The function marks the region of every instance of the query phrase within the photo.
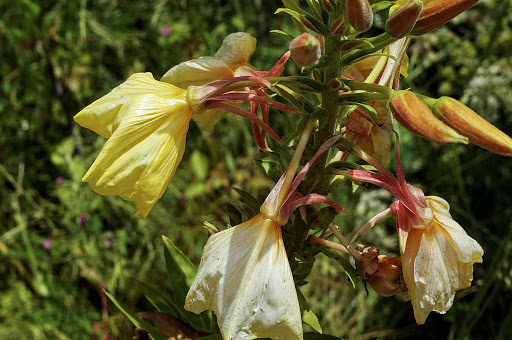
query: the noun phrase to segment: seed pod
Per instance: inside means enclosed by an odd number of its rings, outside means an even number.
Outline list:
[[[321,54],[321,46],[320,41],[311,35],[307,33],[303,33],[303,34],[293,39],[290,43],[289,47],[291,54],[291,56],[297,65],[302,67],[307,66],[312,64],[320,58]]]
[[[422,35],[427,33],[444,24],[471,7],[476,4],[479,0],[434,0],[425,5],[411,33],[413,35]]]
[[[368,0],[345,0],[345,9],[348,21],[351,26],[359,32],[364,32],[371,28],[373,21],[373,13],[370,5]]]
[[[391,36],[398,39],[407,36],[411,32],[414,27],[419,16],[423,8],[423,2],[420,0],[410,0],[408,2],[393,13],[390,16],[386,22],[386,32]]]
[[[443,121],[455,130],[468,138],[470,142],[495,153],[507,156],[512,156],[512,138],[484,119],[471,109],[462,103],[450,97],[442,97],[434,103],[433,108],[434,113]]]
[[[440,144],[445,144],[460,143],[467,144],[469,139],[459,134],[436,117],[429,108],[420,98],[410,91],[401,90],[394,93],[389,100],[389,106],[394,116],[400,123],[403,126],[410,131],[422,137]]]

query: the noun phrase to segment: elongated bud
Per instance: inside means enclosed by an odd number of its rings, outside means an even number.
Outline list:
[[[479,1],[477,0],[435,0],[425,5],[411,33],[413,35],[423,35],[439,27],[474,5]]]
[[[406,36],[411,32],[414,27],[419,16],[423,8],[423,2],[420,0],[411,0],[391,14],[386,23],[386,32],[391,36],[395,38],[402,38]]]
[[[307,66],[312,64],[320,58],[321,54],[321,45],[318,39],[307,33],[303,33],[303,34],[293,39],[290,43],[289,47],[292,57],[296,64],[302,67]]]
[[[446,144],[459,143],[468,144],[468,139],[461,135],[437,118],[423,101],[413,93],[409,91],[402,90],[394,92],[389,101],[389,106],[394,116],[400,123],[403,126],[410,131],[422,137],[440,144]]]
[[[368,0],[345,0],[345,9],[348,21],[351,26],[355,29],[360,32],[364,32],[371,28],[373,21],[373,13],[370,5]]]
[[[442,97],[434,103],[433,108],[434,112],[438,117],[455,130],[468,138],[470,142],[495,153],[507,156],[512,156],[512,138],[484,119],[471,109],[462,103],[450,97]]]

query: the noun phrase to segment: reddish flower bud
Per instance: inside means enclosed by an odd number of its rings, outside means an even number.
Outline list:
[[[495,153],[507,156],[512,156],[512,138],[478,115],[478,114],[462,103],[450,97],[442,97],[434,103],[433,108],[434,112],[439,118],[458,132],[468,138],[470,142]]]
[[[409,0],[407,3],[391,14],[386,23],[386,30],[389,35],[395,38],[402,38],[406,36],[411,32],[414,27],[419,16],[423,8],[423,2],[420,0]]]
[[[364,247],[361,255],[362,255],[360,260],[356,262],[357,271],[360,276],[371,285],[374,290],[380,295],[384,297],[388,297],[406,291],[407,289],[402,279],[401,260],[400,256],[390,258],[383,255],[379,255],[379,250],[372,247]]]
[[[307,33],[302,34],[291,41],[289,47],[292,57],[296,64],[302,67],[307,66],[312,64],[320,58],[321,54],[321,45],[318,39]]]
[[[427,33],[444,24],[471,7],[476,4],[479,0],[434,0],[425,5],[411,33],[414,35],[422,35]]]
[[[422,137],[440,144],[445,144],[460,143],[467,144],[469,139],[459,134],[436,117],[429,108],[420,98],[410,91],[401,90],[394,93],[389,100],[389,106],[394,116],[400,123],[403,126],[410,131]]]
[[[351,26],[355,29],[360,32],[364,32],[371,28],[373,21],[373,13],[370,5],[368,0],[345,0],[345,9],[348,21]]]

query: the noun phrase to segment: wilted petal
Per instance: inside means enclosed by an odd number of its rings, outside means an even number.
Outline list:
[[[234,72],[225,62],[214,57],[200,57],[202,58],[195,59],[178,64],[165,73],[161,80],[181,88],[185,89],[191,86],[201,86],[213,81],[233,77]]]
[[[256,46],[257,40],[248,33],[240,32],[229,34],[226,38],[225,38],[221,46],[217,52],[216,51],[215,57],[224,61],[231,66],[233,70],[240,66],[244,64],[248,64],[251,57],[254,52]]]
[[[166,98],[154,95],[144,95],[135,98],[123,105],[112,125],[112,135],[105,144],[99,155],[82,180],[90,184],[93,190],[103,195],[120,195],[123,199],[136,202],[137,217],[145,218],[155,203],[163,194],[175,172],[181,160],[184,151],[186,135],[192,114],[184,96],[173,98]]]
[[[435,311],[443,314],[451,308],[456,291],[468,287],[473,277],[473,263],[482,261],[483,251],[479,244],[467,234],[459,224],[452,219],[448,211],[449,207],[448,203],[441,198],[429,195],[427,202],[434,215],[434,223],[429,227],[423,230],[413,229],[409,232],[405,251],[402,258],[403,262],[403,273],[406,284],[409,290],[409,296],[413,305],[415,318],[418,324],[423,324],[431,311]]]
[[[183,94],[183,90],[167,83],[156,81],[150,72],[146,73],[136,73],[132,75],[123,83],[115,88],[109,93],[89,105],[74,116],[74,120],[80,125],[93,131],[105,138],[109,138],[113,134],[112,126],[117,116],[122,105],[139,95],[152,94],[167,97],[175,97]]]
[[[197,275],[187,296],[185,308],[197,314],[208,309],[215,312],[224,339],[237,340],[264,338],[297,340],[302,338],[302,328],[300,311],[293,278],[286,254],[281,233],[281,227],[273,221],[260,214],[248,221],[211,236],[204,249]]]

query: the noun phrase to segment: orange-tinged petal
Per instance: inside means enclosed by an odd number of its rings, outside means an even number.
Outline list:
[[[88,182],[93,190],[103,195],[120,195],[123,199],[136,202],[137,217],[145,218],[158,199],[162,196],[174,174],[182,158],[185,146],[186,135],[192,113],[184,97],[172,98],[167,98],[150,94],[137,97],[123,105],[112,125],[112,135],[106,143],[95,161],[82,180]]]

